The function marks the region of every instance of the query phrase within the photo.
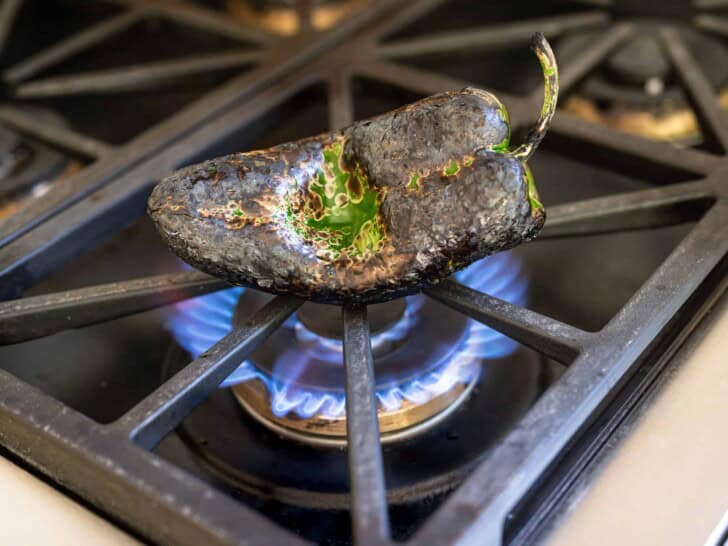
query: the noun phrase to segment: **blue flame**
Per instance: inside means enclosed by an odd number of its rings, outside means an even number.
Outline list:
[[[283,382],[260,371],[249,361],[243,362],[220,386],[227,387],[255,379],[260,380],[270,392],[272,412],[280,417],[292,412],[303,418],[315,416],[334,419],[345,414],[345,396],[341,393],[314,390],[295,386],[296,368],[301,371],[311,355],[328,364],[341,365],[343,361],[343,349],[341,341],[320,336],[310,331],[293,315],[281,327],[293,330],[300,349],[287,351],[279,358],[286,359],[287,382]],[[422,377],[401,384],[380,389],[377,393],[377,399],[382,408],[391,411],[398,409],[406,401],[421,404],[461,383],[468,383],[479,371],[482,360],[502,358],[514,352],[518,346],[516,342],[474,320],[468,320],[467,329],[461,338],[441,360]],[[231,331],[235,305],[244,288],[236,287],[178,303],[167,324],[179,344],[196,358]],[[471,265],[455,275],[458,281],[474,289],[485,292],[514,304],[526,305],[528,280],[523,272],[520,259],[511,253],[500,253]],[[381,344],[405,339],[417,324],[419,311],[425,299],[422,295],[406,297],[406,309],[399,321],[389,329],[373,336],[371,341],[374,352]]]

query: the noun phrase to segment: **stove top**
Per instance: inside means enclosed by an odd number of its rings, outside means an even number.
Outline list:
[[[626,4],[494,2],[489,8],[468,0],[272,3],[139,1],[8,0],[0,6],[0,59],[3,83],[0,111],[0,318],[0,446],[2,453],[46,478],[133,535],[145,541],[178,544],[385,544],[394,540],[423,544],[495,544],[533,542],[560,511],[578,479],[664,368],[668,348],[688,334],[723,285],[728,244],[725,163],[728,127],[717,97],[724,83],[719,68],[696,64],[696,43],[724,43],[727,26],[719,9],[635,12]],[[261,148],[334,129],[440,91],[475,85],[491,88],[511,112],[516,142],[541,108],[540,72],[526,46],[533,31],[545,31],[560,56],[563,95],[594,98],[595,82],[610,81],[610,94],[628,84],[614,79],[614,56],[648,32],[666,67],[659,75],[695,114],[702,138],[688,142],[658,142],[560,110],[532,166],[549,217],[539,240],[477,263],[461,275],[386,307],[325,307],[237,288],[184,267],[164,245],[144,213],[145,200],[157,179],[182,166],[235,151]]]

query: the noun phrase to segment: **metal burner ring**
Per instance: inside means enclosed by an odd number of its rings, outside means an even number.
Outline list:
[[[268,392],[262,382],[256,380],[238,384],[230,389],[243,407],[254,419],[267,428],[282,436],[306,444],[318,447],[343,447],[347,446],[346,425],[346,418],[329,419],[317,417],[306,419],[286,416],[279,417],[272,413]],[[423,404],[405,402],[402,407],[390,412],[380,410],[378,414],[381,442],[385,444],[411,438],[434,427],[458,408],[468,397],[479,378],[479,373],[475,373],[469,382],[458,385]]]

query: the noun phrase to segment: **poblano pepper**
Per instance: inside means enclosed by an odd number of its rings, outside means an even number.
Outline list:
[[[536,34],[531,45],[541,63],[545,82],[545,98],[538,122],[522,145],[511,149],[509,117],[503,104],[493,94],[473,88],[435,95],[374,118],[357,122],[345,129],[258,151],[233,154],[184,168],[161,181],[149,197],[148,210],[163,238],[182,259],[199,269],[238,284],[329,303],[355,302],[375,303],[415,292],[488,255],[513,247],[536,236],[546,220],[527,162],[544,136],[556,107],[558,88],[557,66],[552,50],[542,34]]]

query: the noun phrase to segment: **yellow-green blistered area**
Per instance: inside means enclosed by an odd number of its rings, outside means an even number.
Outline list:
[[[317,258],[333,261],[346,258],[363,260],[380,250],[385,238],[385,231],[380,212],[383,190],[377,190],[372,187],[366,174],[358,163],[349,157],[344,157],[345,139],[341,138],[324,146],[322,164],[303,192],[299,192],[289,202],[287,208],[287,219],[294,231],[315,247]]]
[[[533,216],[537,216],[539,212],[543,210],[544,206],[540,201],[539,197],[531,171],[527,164],[523,163],[525,181],[527,188],[527,194],[531,208],[531,213]]]

